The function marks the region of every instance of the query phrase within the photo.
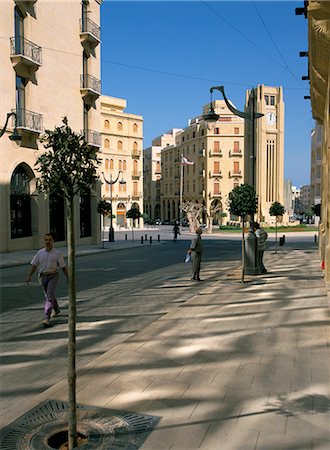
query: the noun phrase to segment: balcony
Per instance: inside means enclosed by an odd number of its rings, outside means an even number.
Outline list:
[[[101,133],[93,130],[88,129],[83,132],[86,142],[88,145],[99,148],[101,147]]]
[[[209,155],[210,157],[214,157],[218,156],[218,157],[222,156],[222,151],[220,150],[216,150],[212,149],[210,150],[209,151]]]
[[[10,57],[14,68],[17,74],[18,75],[24,78],[30,78],[39,68],[42,64],[42,52],[41,47],[26,39],[22,37],[14,38],[16,37],[10,37]]]
[[[80,19],[80,37],[81,43],[84,49],[88,55],[93,52],[94,48],[100,43],[100,26],[88,18],[83,18],[85,19]]]
[[[205,155],[205,149],[200,149],[198,153],[200,155],[198,156],[204,157]]]
[[[132,196],[132,200],[140,200],[143,196],[141,192],[133,192]]]
[[[236,150],[229,150],[229,156],[232,157],[236,157],[234,156],[241,157],[242,157],[242,150],[240,149]]]
[[[141,154],[141,150],[137,150],[136,149],[132,150],[132,158],[136,159],[140,158]]]
[[[132,179],[135,180],[139,179],[141,176],[141,171],[133,171],[132,174]]]
[[[210,194],[209,192],[209,196],[210,200],[212,198],[221,198],[221,192],[211,192]]]
[[[90,75],[86,74],[87,75],[81,75],[80,82],[81,82],[80,87],[81,94],[84,101],[87,105],[93,105],[94,103],[99,97],[101,93],[101,80],[98,79]]]
[[[16,110],[17,118],[17,128],[19,132],[22,136],[30,134],[31,135],[39,135],[43,130],[43,117],[41,114],[24,109],[20,108]]]
[[[217,177],[222,177],[222,171],[220,170],[216,171],[209,171],[209,176],[210,178]]]
[[[241,178],[242,176],[242,171],[240,170],[233,170],[229,172],[229,177],[231,178],[235,177],[236,178]]]

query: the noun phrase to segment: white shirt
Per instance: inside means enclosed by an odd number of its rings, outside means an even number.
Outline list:
[[[39,250],[32,260],[30,264],[34,266],[38,267],[38,274],[44,273],[43,274],[51,275],[55,274],[59,272],[59,268],[63,269],[66,265],[64,259],[62,255],[57,249],[53,248],[49,251],[44,248]]]

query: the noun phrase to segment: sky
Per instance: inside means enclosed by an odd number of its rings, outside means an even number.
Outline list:
[[[105,0],[101,7],[101,54],[102,94],[127,99],[126,112],[144,116],[144,148],[149,147],[154,138],[173,128],[185,128],[188,124],[188,120],[201,114],[203,106],[210,101],[210,86],[223,85],[227,96],[239,110],[244,110],[246,90],[260,84],[283,87],[285,110],[285,179],[290,179],[296,187],[310,183],[310,135],[315,123],[312,117],[310,101],[303,98],[309,94],[309,81],[302,81],[301,77],[308,74],[308,58],[299,57],[299,52],[308,50],[308,38],[307,21],[303,16],[295,16],[295,7],[303,7],[303,1],[156,1],[127,1]],[[223,97],[216,90],[213,95],[214,101]]]

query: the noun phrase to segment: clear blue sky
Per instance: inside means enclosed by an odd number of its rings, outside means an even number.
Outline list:
[[[227,96],[239,110],[244,108],[245,91],[259,84],[283,86],[285,107],[285,179],[291,179],[294,185],[298,186],[310,183],[310,133],[315,124],[311,114],[310,101],[302,98],[309,93],[309,83],[300,79],[308,73],[307,58],[299,58],[299,52],[307,50],[307,21],[303,16],[295,16],[295,7],[303,7],[303,1],[255,1],[212,1],[208,2],[198,1],[123,1],[105,0],[101,8],[102,52],[102,94],[127,99],[127,112],[144,116],[144,148],[150,146],[152,139],[172,128],[187,127],[187,120],[201,114],[203,105],[210,101],[209,88],[214,85],[224,85]],[[222,99],[220,92],[215,92],[214,99]]]

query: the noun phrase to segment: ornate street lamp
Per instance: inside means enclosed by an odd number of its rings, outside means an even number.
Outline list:
[[[240,117],[250,121],[252,133],[251,131],[252,138],[251,149],[252,171],[252,184],[254,188],[256,188],[255,177],[255,158],[256,160],[255,151],[255,120],[263,116],[265,114],[255,112],[255,106],[253,89],[251,92],[253,93],[252,102],[252,110],[245,112],[237,110],[229,101],[226,96],[224,90],[224,86],[214,86],[210,88],[211,98],[210,107],[207,113],[203,115],[203,120],[213,122],[218,121],[219,115],[215,113],[212,103],[212,94],[214,90],[218,90],[222,93],[224,100],[229,110],[234,114]]]
[[[21,135],[18,133],[17,128],[17,116],[16,112],[12,111],[13,112],[7,113],[7,116],[5,124],[2,130],[0,130],[0,138],[3,136],[7,128],[8,122],[10,117],[13,116],[14,116],[15,123],[13,133],[9,135],[9,139],[13,141],[20,142],[22,139]]]
[[[113,222],[113,218],[112,195],[112,186],[119,180],[119,184],[123,185],[127,183],[125,182],[123,178],[123,174],[122,170],[119,170],[118,175],[115,180],[112,180],[112,176],[110,173],[110,178],[108,181],[105,177],[104,173],[102,172],[103,177],[105,182],[110,185],[110,206],[111,204],[110,219],[109,238],[109,242],[113,242],[115,241],[114,236]],[[122,174],[122,177],[120,181],[119,178],[120,174]]]

